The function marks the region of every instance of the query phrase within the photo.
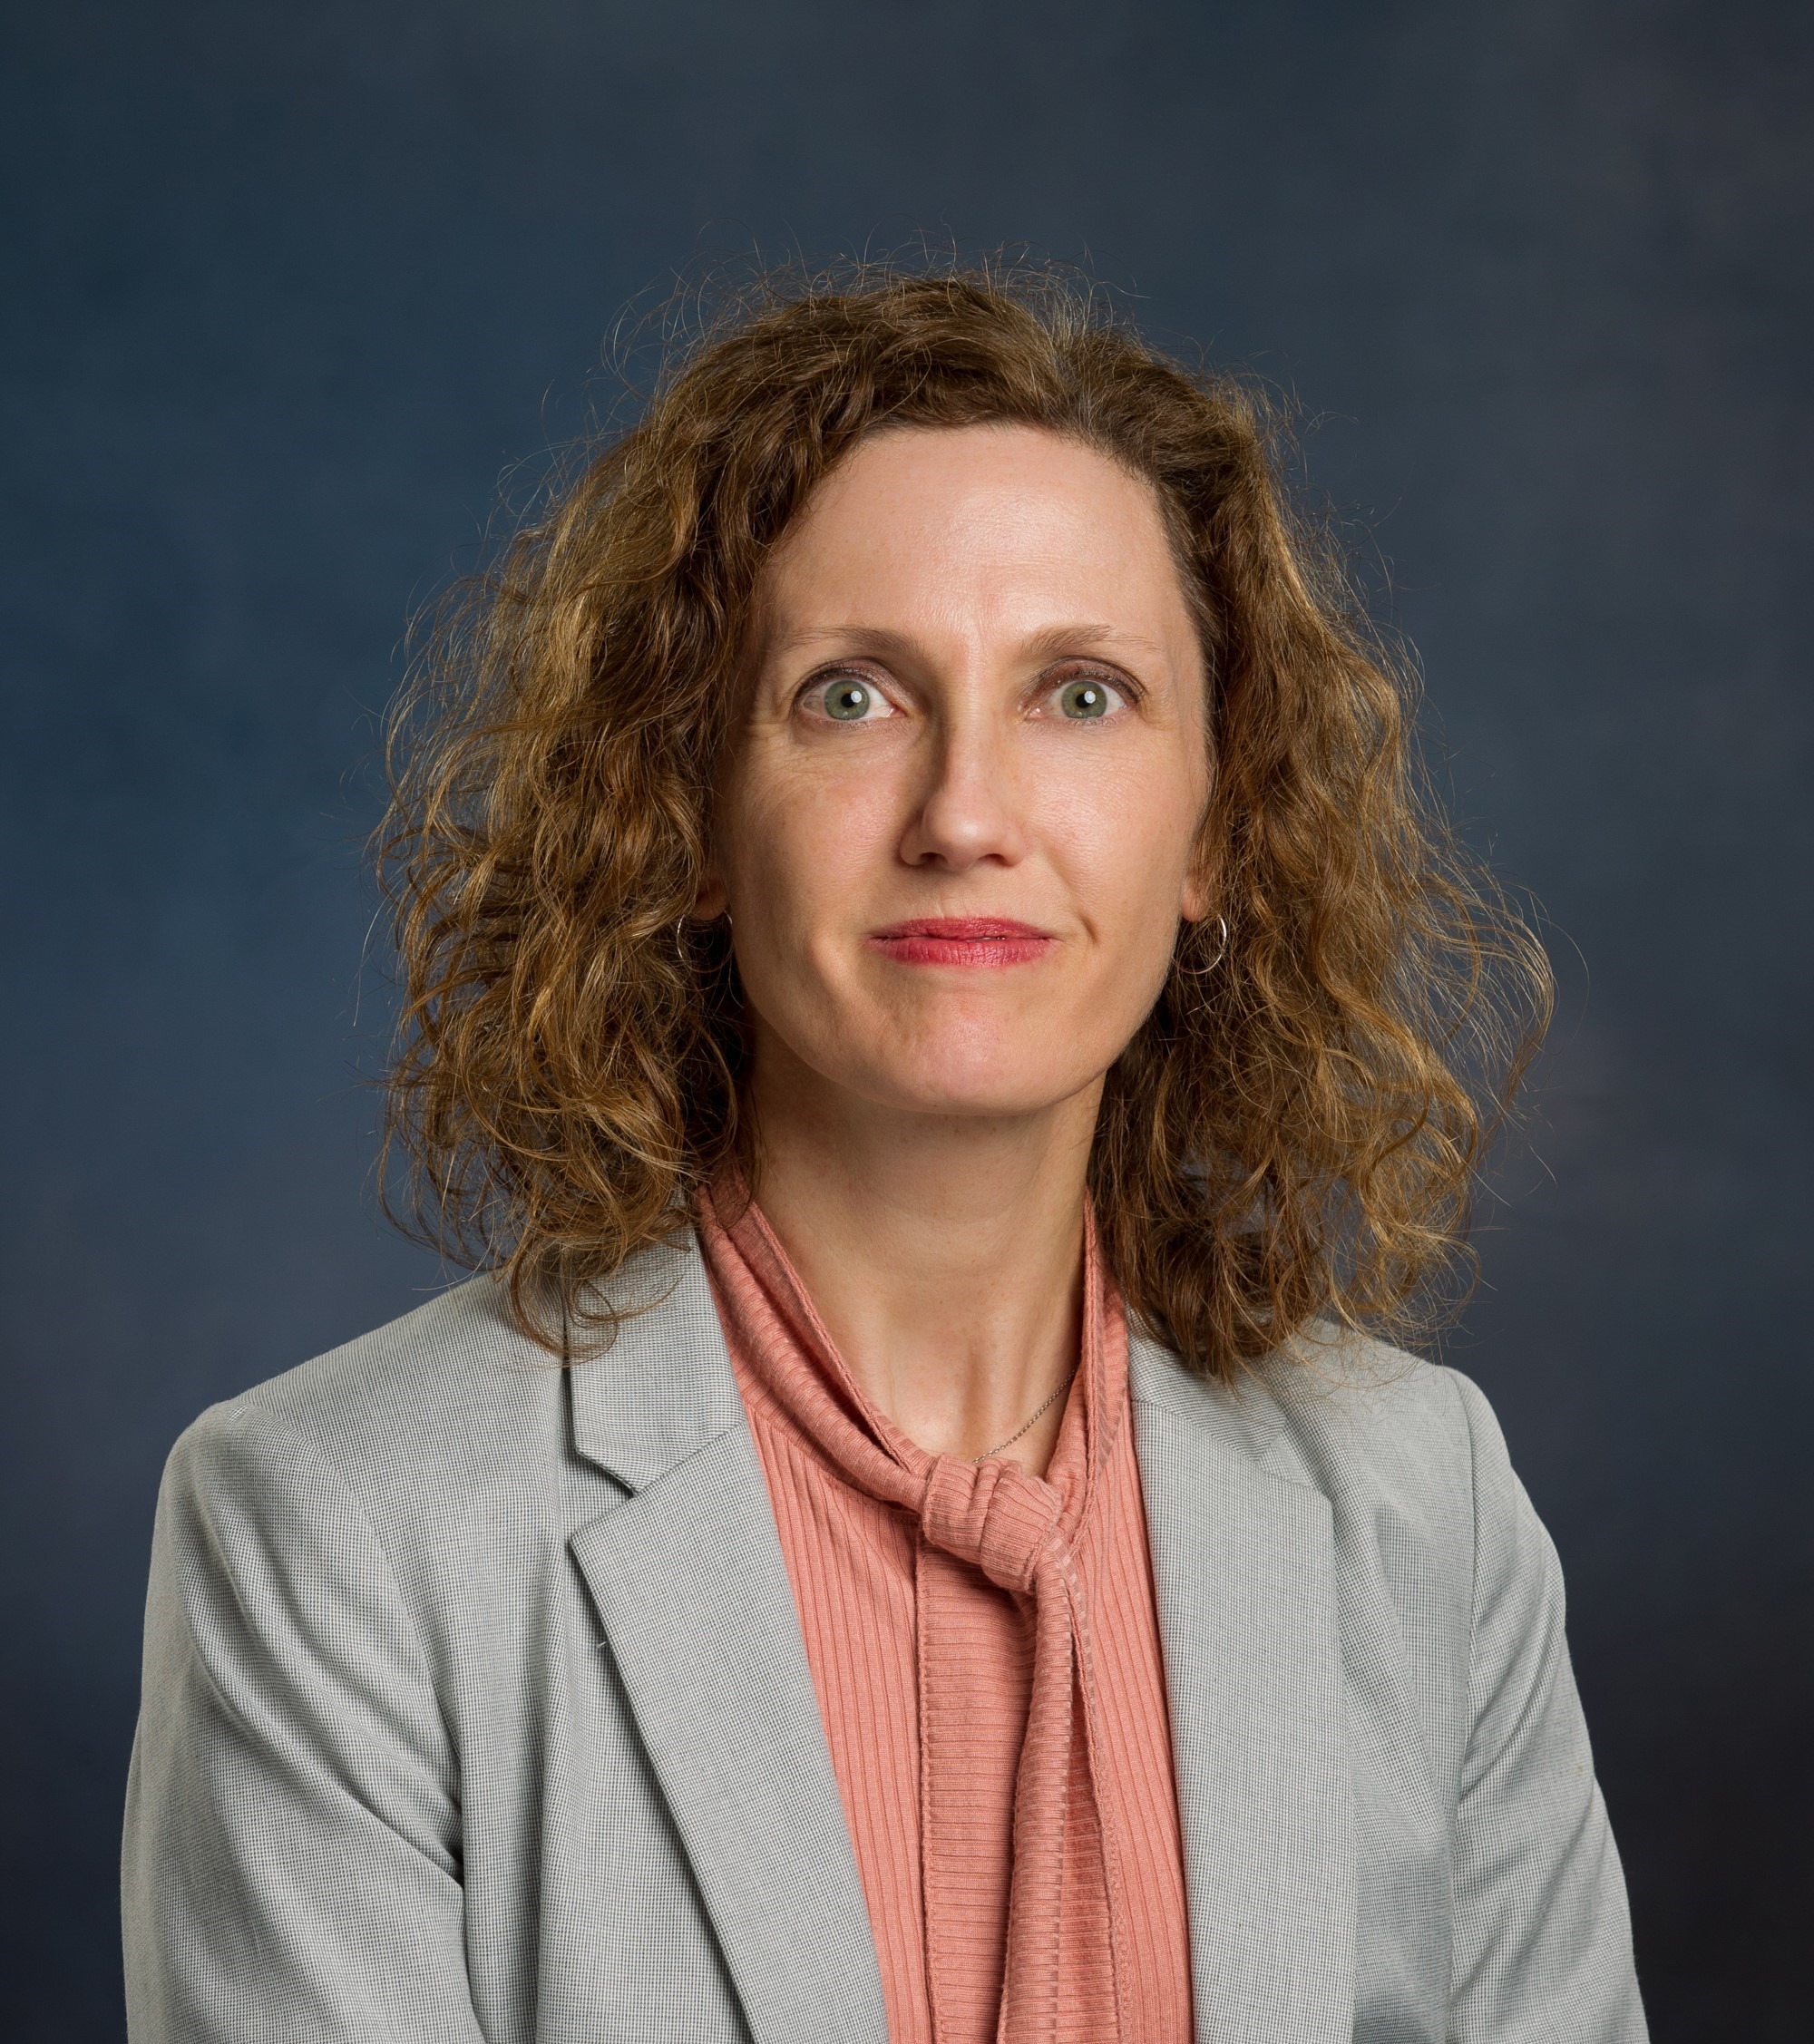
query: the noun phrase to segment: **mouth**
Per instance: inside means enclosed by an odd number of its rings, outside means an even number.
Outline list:
[[[1058,940],[1051,934],[1020,921],[997,918],[909,919],[868,934],[864,943],[897,964],[998,968],[1029,963],[1048,955]]]

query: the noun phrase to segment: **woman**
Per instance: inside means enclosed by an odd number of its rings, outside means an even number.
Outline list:
[[[134,2040],[985,2040],[1640,2039],[1622,1883],[1566,1660],[1557,1566],[1477,1389],[1383,1344],[1459,1242],[1484,1123],[1468,1087],[1544,1000],[1540,955],[1413,801],[1399,689],[1314,546],[1287,522],[1254,408],[1235,386],[1181,372],[1051,279],[892,276],[772,297],[696,349],[466,599],[405,718],[393,842],[408,1001],[393,1101],[439,1226],[487,1272],[392,1326],[205,1413],[172,1453],[158,1522],[124,1863],[129,1992]]]

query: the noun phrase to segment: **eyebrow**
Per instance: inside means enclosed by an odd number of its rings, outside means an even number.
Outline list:
[[[1042,628],[1021,643],[1020,651],[1036,658],[1048,659],[1091,649],[1106,652],[1119,648],[1164,659],[1166,651],[1157,641],[1106,622],[1077,620]],[[907,635],[884,628],[853,625],[802,628],[775,641],[777,650],[791,651],[830,641],[883,656],[913,653],[915,642]]]

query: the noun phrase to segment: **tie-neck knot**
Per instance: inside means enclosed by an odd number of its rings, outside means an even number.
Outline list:
[[[1031,1593],[1042,1559],[1054,1545],[1065,1502],[1056,1487],[1027,1474],[1015,1464],[989,1460],[978,1465],[941,1455],[933,1458],[927,1472],[920,1513],[921,1528],[928,1543],[977,1567],[997,1586],[1022,1594]]]

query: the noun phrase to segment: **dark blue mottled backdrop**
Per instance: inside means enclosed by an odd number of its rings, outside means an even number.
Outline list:
[[[1417,642],[1467,824],[1550,917],[1566,994],[1538,1137],[1486,1243],[1487,1286],[1450,1354],[1488,1387],[1570,1572],[1575,1648],[1630,1877],[1660,2039],[1804,2039],[1810,1834],[1809,1356],[1798,1279],[1809,1233],[1808,9],[1768,0],[1370,0],[1363,5],[951,0],[634,5],[568,0],[312,0],[301,6],[62,4],[11,9],[4,77],[4,702],[5,1124],[5,1810],[0,2031],[24,2044],[119,2039],[113,1870],[151,1504],[164,1451],[198,1408],[406,1307],[438,1272],[378,1225],[366,1188],[385,988],[360,962],[373,910],[356,849],[373,815],[370,749],[407,613],[474,545],[504,466],[574,431],[619,307],[711,249],[827,254],[914,234],[1078,257],[1138,297],[1149,325],[1273,376],[1305,406],[1311,472],[1390,573],[1393,615]]]

